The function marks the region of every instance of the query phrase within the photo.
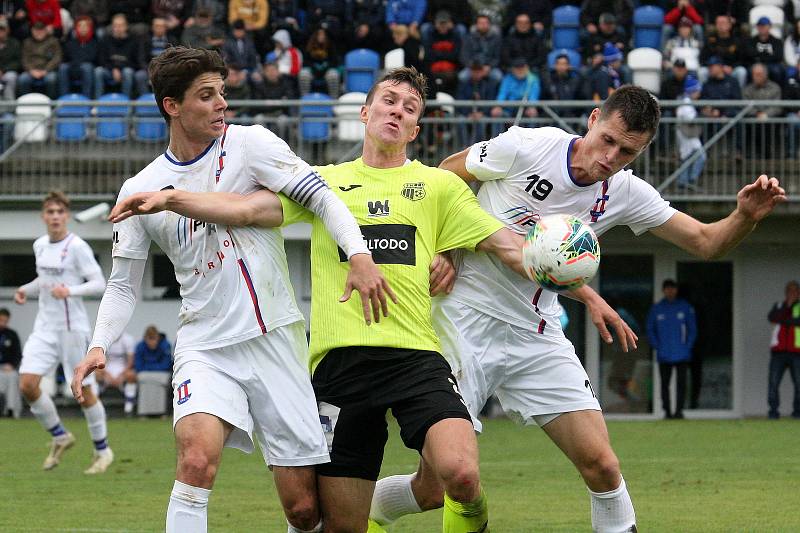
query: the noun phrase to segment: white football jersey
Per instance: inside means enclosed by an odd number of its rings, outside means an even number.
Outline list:
[[[39,283],[38,310],[34,326],[34,331],[73,331],[90,332],[91,328],[81,296],[70,296],[65,299],[56,299],[50,292],[56,286],[63,285],[68,287],[82,285],[88,277],[94,274],[102,276],[102,272],[88,244],[74,233],[68,233],[64,239],[51,243],[47,234],[36,240],[33,246]]]
[[[201,350],[224,347],[261,335],[277,327],[303,320],[295,302],[290,280],[282,235],[279,229],[247,227],[229,228],[191,219],[169,211],[152,215],[131,217],[114,226],[113,256],[145,260],[152,240],[160,247],[172,262],[182,297],[175,354],[191,349]],[[119,195],[119,201],[134,193],[172,188],[195,192],[218,191],[248,194],[263,188],[279,191],[295,176],[305,176],[313,171],[305,162],[294,154],[285,142],[261,126],[230,125],[223,136],[210,144],[205,151],[191,161],[179,162],[169,150],[124,184]]]
[[[124,368],[127,363],[128,354],[135,352],[135,342],[133,337],[127,333],[123,333],[118,339],[111,344],[105,353],[107,360],[107,366],[120,365]]]
[[[598,235],[617,225],[627,225],[638,235],[667,221],[675,212],[653,187],[627,170],[620,171],[605,181],[585,186],[575,182],[569,168],[572,146],[578,137],[552,127],[534,128],[511,127],[507,132],[489,140],[477,143],[470,149],[466,162],[466,169],[483,183],[477,195],[482,207],[505,223],[511,230],[525,235],[539,217],[554,214],[570,214],[589,224]],[[494,317],[518,326],[527,327],[544,335],[563,336],[558,318],[561,312],[556,293],[541,289],[537,284],[517,274],[492,256],[479,252],[466,253],[453,292],[448,296]]]

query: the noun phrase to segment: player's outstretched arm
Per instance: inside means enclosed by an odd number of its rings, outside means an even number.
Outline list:
[[[439,164],[439,168],[450,171],[462,178],[465,182],[469,183],[477,180],[477,178],[466,169],[466,160],[471,147],[469,147],[461,151],[451,155],[446,158]]]
[[[506,228],[502,228],[492,234],[477,245],[476,249],[484,252],[491,253],[498,257],[503,263],[525,278],[528,277],[522,262],[522,249],[524,242],[524,237],[517,234]]]
[[[737,195],[737,207],[728,217],[712,223],[703,223],[682,212],[675,213],[667,222],[650,230],[656,236],[674,244],[696,256],[705,259],[713,259],[722,257],[738,245],[755,227],[757,223],[768,215],[777,204],[786,200],[786,193],[776,178],[769,178],[765,175],[761,175],[754,182],[743,187]]]
[[[228,226],[239,226],[278,227],[283,221],[283,213],[281,204],[276,195],[268,190],[260,190],[248,195],[222,192],[191,192],[173,189],[159,191],[138,193],[126,198],[115,205],[109,216],[110,221],[117,223],[134,215],[154,214],[163,211],[171,211],[198,220]]]
[[[584,303],[589,313],[593,323],[598,330],[603,341],[609,344],[613,343],[613,337],[609,331],[608,325],[614,330],[624,352],[637,348],[636,342],[638,337],[613,308],[593,289],[587,285],[563,294]]]

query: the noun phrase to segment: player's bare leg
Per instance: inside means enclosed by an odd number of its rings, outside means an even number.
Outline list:
[[[602,412],[594,410],[584,410],[562,414],[542,427],[545,432],[575,465],[584,479],[591,494],[592,518],[593,529],[598,533],[636,531],[635,514],[632,503],[620,471],[619,462],[611,446]]]
[[[273,479],[288,522],[290,533],[301,532],[317,533],[322,531],[321,526],[321,516],[318,502],[316,470],[313,466],[292,467],[282,466],[273,466]]]
[[[224,443],[233,429],[231,425],[216,416],[204,413],[195,413],[182,418],[176,423],[175,432],[177,455],[176,479],[170,498],[166,521],[166,533],[175,533],[187,531],[202,533],[207,532],[207,510],[209,497],[221,459]]]
[[[24,373],[20,375],[20,392],[30,406],[32,414],[36,417],[44,429],[48,431],[53,437],[48,455],[43,464],[44,470],[51,470],[59,464],[62,456],[75,442],[74,436],[64,428],[58,415],[55,405],[49,395],[42,393],[40,386],[42,376],[36,374]]]
[[[370,503],[375,485],[375,481],[355,478],[318,476],[319,499],[323,517],[324,533],[363,533],[367,532],[368,524]]]

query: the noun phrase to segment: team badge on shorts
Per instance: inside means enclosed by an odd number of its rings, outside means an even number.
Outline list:
[[[415,183],[405,183],[401,191],[402,196],[407,199],[414,201],[422,200],[426,196],[425,189],[425,184],[422,182]]]
[[[192,394],[189,391],[189,385],[191,382],[190,378],[180,384],[176,389],[177,396],[178,398],[176,404],[181,405],[189,400]]]
[[[319,417],[322,428],[326,438],[328,448],[329,452],[332,448],[332,444],[336,425],[341,409],[338,407],[326,402],[320,401],[318,404]]]

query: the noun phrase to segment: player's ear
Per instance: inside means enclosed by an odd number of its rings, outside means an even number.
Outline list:
[[[368,112],[367,114],[368,108],[367,104],[365,104],[361,106],[360,113],[360,119],[363,124],[367,124],[367,120]]]
[[[598,120],[599,120],[601,112],[600,108],[595,108],[590,114],[590,115],[587,122],[587,126],[590,130],[594,125]]]
[[[412,132],[407,142],[411,142],[415,140],[420,130],[420,126],[416,125],[412,131]]]
[[[179,115],[180,107],[180,103],[175,98],[171,97],[165,97],[163,100],[163,106],[166,113],[172,118],[177,118]]]

